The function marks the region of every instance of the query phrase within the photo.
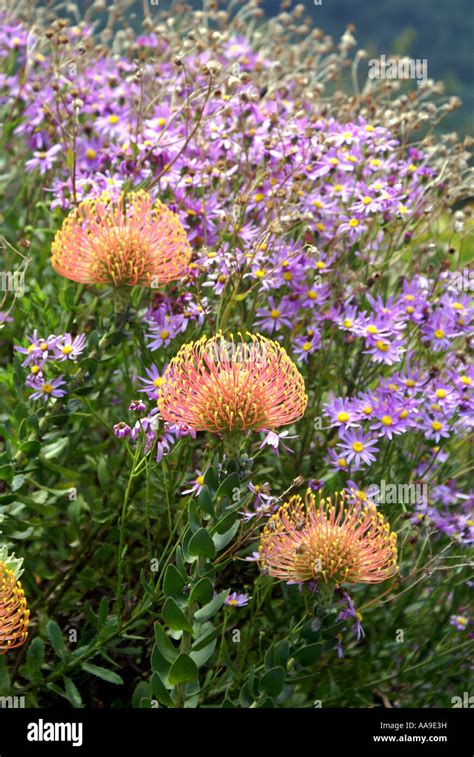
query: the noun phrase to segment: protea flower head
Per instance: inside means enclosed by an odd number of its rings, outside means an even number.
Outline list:
[[[318,504],[313,493],[309,489],[304,500],[298,495],[294,495],[269,519],[262,533],[259,552],[262,570],[274,577],[289,582],[302,583],[306,581],[315,580],[335,585],[362,583],[377,583],[392,577],[397,571],[397,559],[396,534],[390,531],[390,526],[372,502],[359,500],[352,504],[345,492],[326,498],[320,493]]]
[[[155,287],[183,277],[191,257],[191,249],[184,229],[177,215],[159,201],[154,202],[149,194],[138,190],[122,196],[115,202],[104,192],[99,198],[82,201],[64,221],[52,244],[52,265],[55,271],[64,277],[83,284],[110,283],[117,287],[138,285]]]
[[[18,579],[21,572],[20,568],[22,561],[6,555],[6,548],[1,548],[0,553],[0,655],[25,643],[28,633],[29,613],[24,592],[21,583]]]
[[[250,430],[270,429],[289,424],[303,416],[307,402],[303,378],[281,345],[260,335],[249,334],[225,337],[220,331],[216,336],[185,344],[170,362],[163,376],[164,380],[158,391],[158,406],[162,416],[166,421],[194,431],[204,430],[215,433],[238,433]]]

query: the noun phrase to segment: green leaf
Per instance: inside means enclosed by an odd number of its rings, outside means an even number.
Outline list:
[[[192,532],[195,533],[200,529],[201,525],[195,501],[191,499],[188,505],[188,522]]]
[[[159,623],[154,623],[154,633],[157,646],[162,655],[168,662],[173,663],[178,655],[178,651]]]
[[[293,655],[294,659],[302,665],[306,667],[311,665],[318,660],[321,654],[322,650],[322,646],[320,642],[308,645],[296,651]]]
[[[65,688],[66,693],[69,700],[73,707],[79,708],[83,706],[81,695],[77,688],[71,679],[67,677],[63,676],[63,681]]]
[[[50,620],[46,626],[46,630],[48,638],[56,654],[63,660],[66,656],[67,652],[65,647],[61,629],[58,624],[54,620]]]
[[[216,496],[216,500],[224,496],[232,498],[233,493],[236,488],[240,490],[240,479],[238,473],[233,472],[224,479],[220,485],[217,491]]]
[[[208,531],[204,528],[200,528],[191,538],[188,546],[189,554],[195,556],[203,556],[212,559],[214,558],[216,553],[213,541]]]
[[[192,604],[196,602],[200,604],[205,604],[210,602],[212,598],[213,590],[213,586],[211,580],[207,577],[203,577],[195,584],[190,593],[189,599],[189,603]]]
[[[275,667],[267,671],[261,679],[260,684],[261,689],[271,696],[275,697],[280,694],[284,684],[285,678],[285,671],[283,667],[279,666],[280,667]]]
[[[225,590],[219,594],[215,597],[207,604],[195,612],[194,616],[195,620],[203,622],[208,620],[214,616],[222,606],[228,594],[228,590]]]
[[[222,629],[222,623],[219,627],[215,627],[210,623],[206,623],[203,627],[201,632],[197,639],[193,642],[192,647],[192,651],[199,651],[204,648],[212,642],[218,636]]]
[[[26,666],[32,671],[39,671],[44,662],[44,643],[42,639],[38,637],[33,639],[29,645],[26,657]]]
[[[172,597],[168,597],[162,609],[162,617],[168,627],[173,631],[184,631],[192,634],[192,628],[183,611],[181,610]]]
[[[206,472],[204,478],[204,482],[207,487],[212,491],[216,491],[218,487],[218,477],[217,477],[213,467],[210,467]]]
[[[105,623],[107,618],[107,614],[109,605],[109,603],[106,597],[103,597],[100,602],[98,612],[97,619],[97,623],[99,630]]]
[[[167,679],[168,673],[172,663],[165,659],[156,643],[153,646],[151,657],[151,668],[153,672],[158,672],[162,680]]]
[[[154,672],[151,679],[151,685],[153,694],[160,704],[169,707],[173,707],[174,704],[165,687],[158,673]]]
[[[11,685],[10,680],[9,672],[6,661],[6,655],[2,655],[0,658],[0,695],[6,695],[10,690]]]
[[[289,656],[289,643],[287,640],[283,640],[277,643],[272,644],[265,655],[265,668],[271,668],[275,666],[281,666],[286,668]]]
[[[205,514],[212,516],[214,515],[214,506],[212,493],[206,485],[204,485],[201,490],[198,496],[198,502],[201,509]]]
[[[31,440],[23,442],[19,446],[19,451],[26,455],[31,455],[32,457],[36,457],[40,451],[41,447],[40,443],[35,440]]]
[[[237,533],[240,527],[240,523],[237,521],[223,534],[215,533],[212,538],[216,551],[218,552],[225,548],[232,540]]]
[[[223,534],[227,532],[231,526],[235,523],[237,516],[235,512],[230,512],[225,515],[216,525],[212,530],[213,535],[215,533]]]
[[[140,708],[142,699],[151,699],[151,687],[149,683],[145,681],[140,681],[135,688],[134,692],[132,696],[132,708]]]
[[[89,673],[109,683],[119,685],[123,685],[123,679],[116,673],[105,668],[89,663],[83,663],[82,668],[84,671]]]
[[[210,658],[214,652],[217,643],[215,639],[207,645],[199,649],[194,649],[190,651],[190,656],[195,663],[198,668],[203,667]]]
[[[169,596],[177,598],[183,598],[183,589],[185,585],[185,582],[178,570],[173,564],[169,564],[166,570],[163,584],[163,588],[165,596]]]
[[[14,470],[12,465],[2,465],[0,468],[0,480],[5,481],[9,485],[12,483]]]
[[[169,680],[170,684],[175,685],[179,683],[192,682],[196,682],[198,679],[198,669],[194,661],[187,654],[180,654],[172,666],[169,672]]]

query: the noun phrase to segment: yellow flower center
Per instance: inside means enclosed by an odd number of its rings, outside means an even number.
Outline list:
[[[337,420],[340,422],[346,422],[348,421],[350,416],[349,415],[347,412],[343,411],[341,411],[337,416]]]
[[[376,344],[377,349],[382,352],[387,352],[389,349],[389,345],[379,340],[378,340]]]
[[[279,318],[280,314],[280,312],[278,309],[274,309],[270,311],[270,317],[275,320]]]
[[[359,224],[359,223],[358,219],[354,218],[353,218],[349,220],[349,225],[354,228],[358,226]]]
[[[391,426],[393,423],[393,419],[390,417],[392,416],[384,415],[381,420],[382,420],[383,425],[387,426]]]
[[[438,421],[433,421],[431,425],[432,425],[432,429],[435,431],[437,431],[441,430],[442,426],[442,423]]]
[[[69,355],[73,350],[73,347],[70,345],[66,345],[61,348],[61,352],[65,355]]]
[[[113,114],[111,114],[108,120],[111,125],[115,125],[119,121],[119,117],[117,115]]]
[[[445,334],[444,330],[440,329],[439,329],[434,332],[434,334],[435,338],[439,340],[443,338]]]
[[[437,389],[435,393],[437,398],[440,399],[444,399],[447,395],[447,394],[446,390],[442,389]]]
[[[364,446],[361,442],[357,441],[352,444],[352,449],[357,453],[359,453],[363,451],[364,450]]]
[[[44,385],[43,383],[42,389],[43,393],[47,394],[51,394],[53,390],[53,386],[49,383],[45,383]]]

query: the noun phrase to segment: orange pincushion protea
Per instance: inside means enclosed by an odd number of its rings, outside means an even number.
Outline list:
[[[303,416],[307,402],[303,378],[281,345],[260,335],[247,334],[247,341],[240,332],[236,340],[233,335],[226,338],[220,332],[214,337],[201,339],[183,346],[171,361],[163,376],[164,381],[159,388],[158,406],[163,418],[169,422],[196,431],[204,430],[215,433],[270,429],[289,424]]]
[[[313,580],[321,580],[335,585],[361,583],[377,583],[392,577],[397,571],[397,559],[396,534],[390,531],[390,527],[373,503],[358,501],[356,505],[349,502],[344,491],[332,499],[320,497],[317,505],[313,494],[309,489],[304,502],[298,494],[293,496],[270,518],[263,531],[259,547],[261,565],[264,571],[276,578],[297,583]]]
[[[16,577],[16,573],[0,561],[0,655],[13,648],[18,647],[25,643],[28,634],[29,612],[27,608],[25,595],[21,583]]]
[[[154,203],[150,195],[142,191],[132,192],[125,197],[121,195],[115,204],[106,193],[96,199],[83,201],[64,221],[52,244],[52,265],[55,271],[64,277],[83,284],[110,283],[117,287],[121,285],[157,286],[184,277],[192,252],[183,227],[177,215],[159,201]]]

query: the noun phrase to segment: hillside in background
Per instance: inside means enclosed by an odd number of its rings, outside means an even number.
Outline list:
[[[349,22],[356,26],[355,35],[359,45],[367,50],[369,57],[393,53],[405,54],[412,58],[427,59],[429,78],[444,80],[448,94],[460,96],[464,106],[448,118],[445,124],[464,133],[473,133],[474,95],[474,57],[472,47],[474,35],[474,5],[471,0],[452,0],[448,2],[438,2],[434,0],[384,0],[378,3],[365,0],[322,0],[322,6],[315,6],[312,0],[306,0],[308,11],[316,25],[337,39]],[[263,6],[268,14],[276,13],[279,4],[272,0],[265,0]]]

